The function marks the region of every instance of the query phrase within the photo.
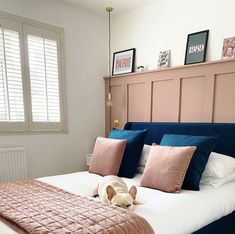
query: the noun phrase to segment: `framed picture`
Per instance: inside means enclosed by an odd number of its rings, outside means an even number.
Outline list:
[[[136,49],[134,48],[126,50],[125,50],[117,52],[116,51],[113,55],[113,62],[112,75],[116,75],[128,73],[134,72],[135,55]]]
[[[185,57],[185,65],[197,63],[205,62],[206,56],[207,46],[208,40],[209,30],[204,30],[206,31],[202,31],[194,33],[188,35],[186,48]]]
[[[223,44],[222,55],[222,59],[224,59],[235,58],[235,37],[230,37],[232,38],[228,38],[224,39]]]
[[[170,57],[170,50],[166,50],[164,51],[160,51],[159,55],[158,64],[158,68],[167,68],[169,67]]]

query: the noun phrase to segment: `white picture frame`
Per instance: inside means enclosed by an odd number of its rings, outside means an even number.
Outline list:
[[[162,69],[163,68],[168,68],[170,63],[170,52],[172,51],[168,50],[164,50],[166,51],[160,51],[159,55],[158,64],[158,68]]]

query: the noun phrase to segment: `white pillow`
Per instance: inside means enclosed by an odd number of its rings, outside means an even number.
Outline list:
[[[145,144],[142,151],[140,158],[140,160],[137,170],[137,172],[142,173],[143,173],[145,166],[146,165],[149,154],[150,153],[151,145],[147,145]]]
[[[235,158],[233,158],[229,156],[213,152],[210,155],[209,159],[204,172],[203,171],[202,177],[209,176],[207,177],[224,178],[230,175],[234,172],[235,172]]]
[[[232,181],[235,181],[235,172],[226,177],[222,178],[218,178],[206,176],[202,177],[201,182],[200,180],[200,184],[209,185],[215,188],[217,188]]]
[[[140,165],[137,169],[137,172],[143,174],[145,167],[140,167]]]

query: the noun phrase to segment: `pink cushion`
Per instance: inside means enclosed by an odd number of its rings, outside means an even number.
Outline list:
[[[110,175],[117,175],[120,167],[124,152],[126,144],[126,140],[119,140],[100,137],[98,137],[95,144],[92,156],[91,163],[89,170],[90,173],[95,173],[103,176]]]
[[[181,188],[185,175],[187,169],[193,154],[197,147],[192,146],[188,147],[182,147],[160,146],[152,146],[150,152],[143,175],[141,179],[140,186],[156,189],[167,192],[180,192]]]

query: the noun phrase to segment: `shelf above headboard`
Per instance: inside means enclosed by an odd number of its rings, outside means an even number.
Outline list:
[[[118,119],[119,125],[119,129],[123,127],[125,123],[129,121],[150,122],[212,122],[235,123],[235,59],[230,59],[191,65],[181,66],[165,69],[115,76],[111,78],[111,88],[113,103],[112,107],[106,107],[106,134],[114,125],[114,121]],[[106,98],[107,96],[109,80],[105,79]]]

